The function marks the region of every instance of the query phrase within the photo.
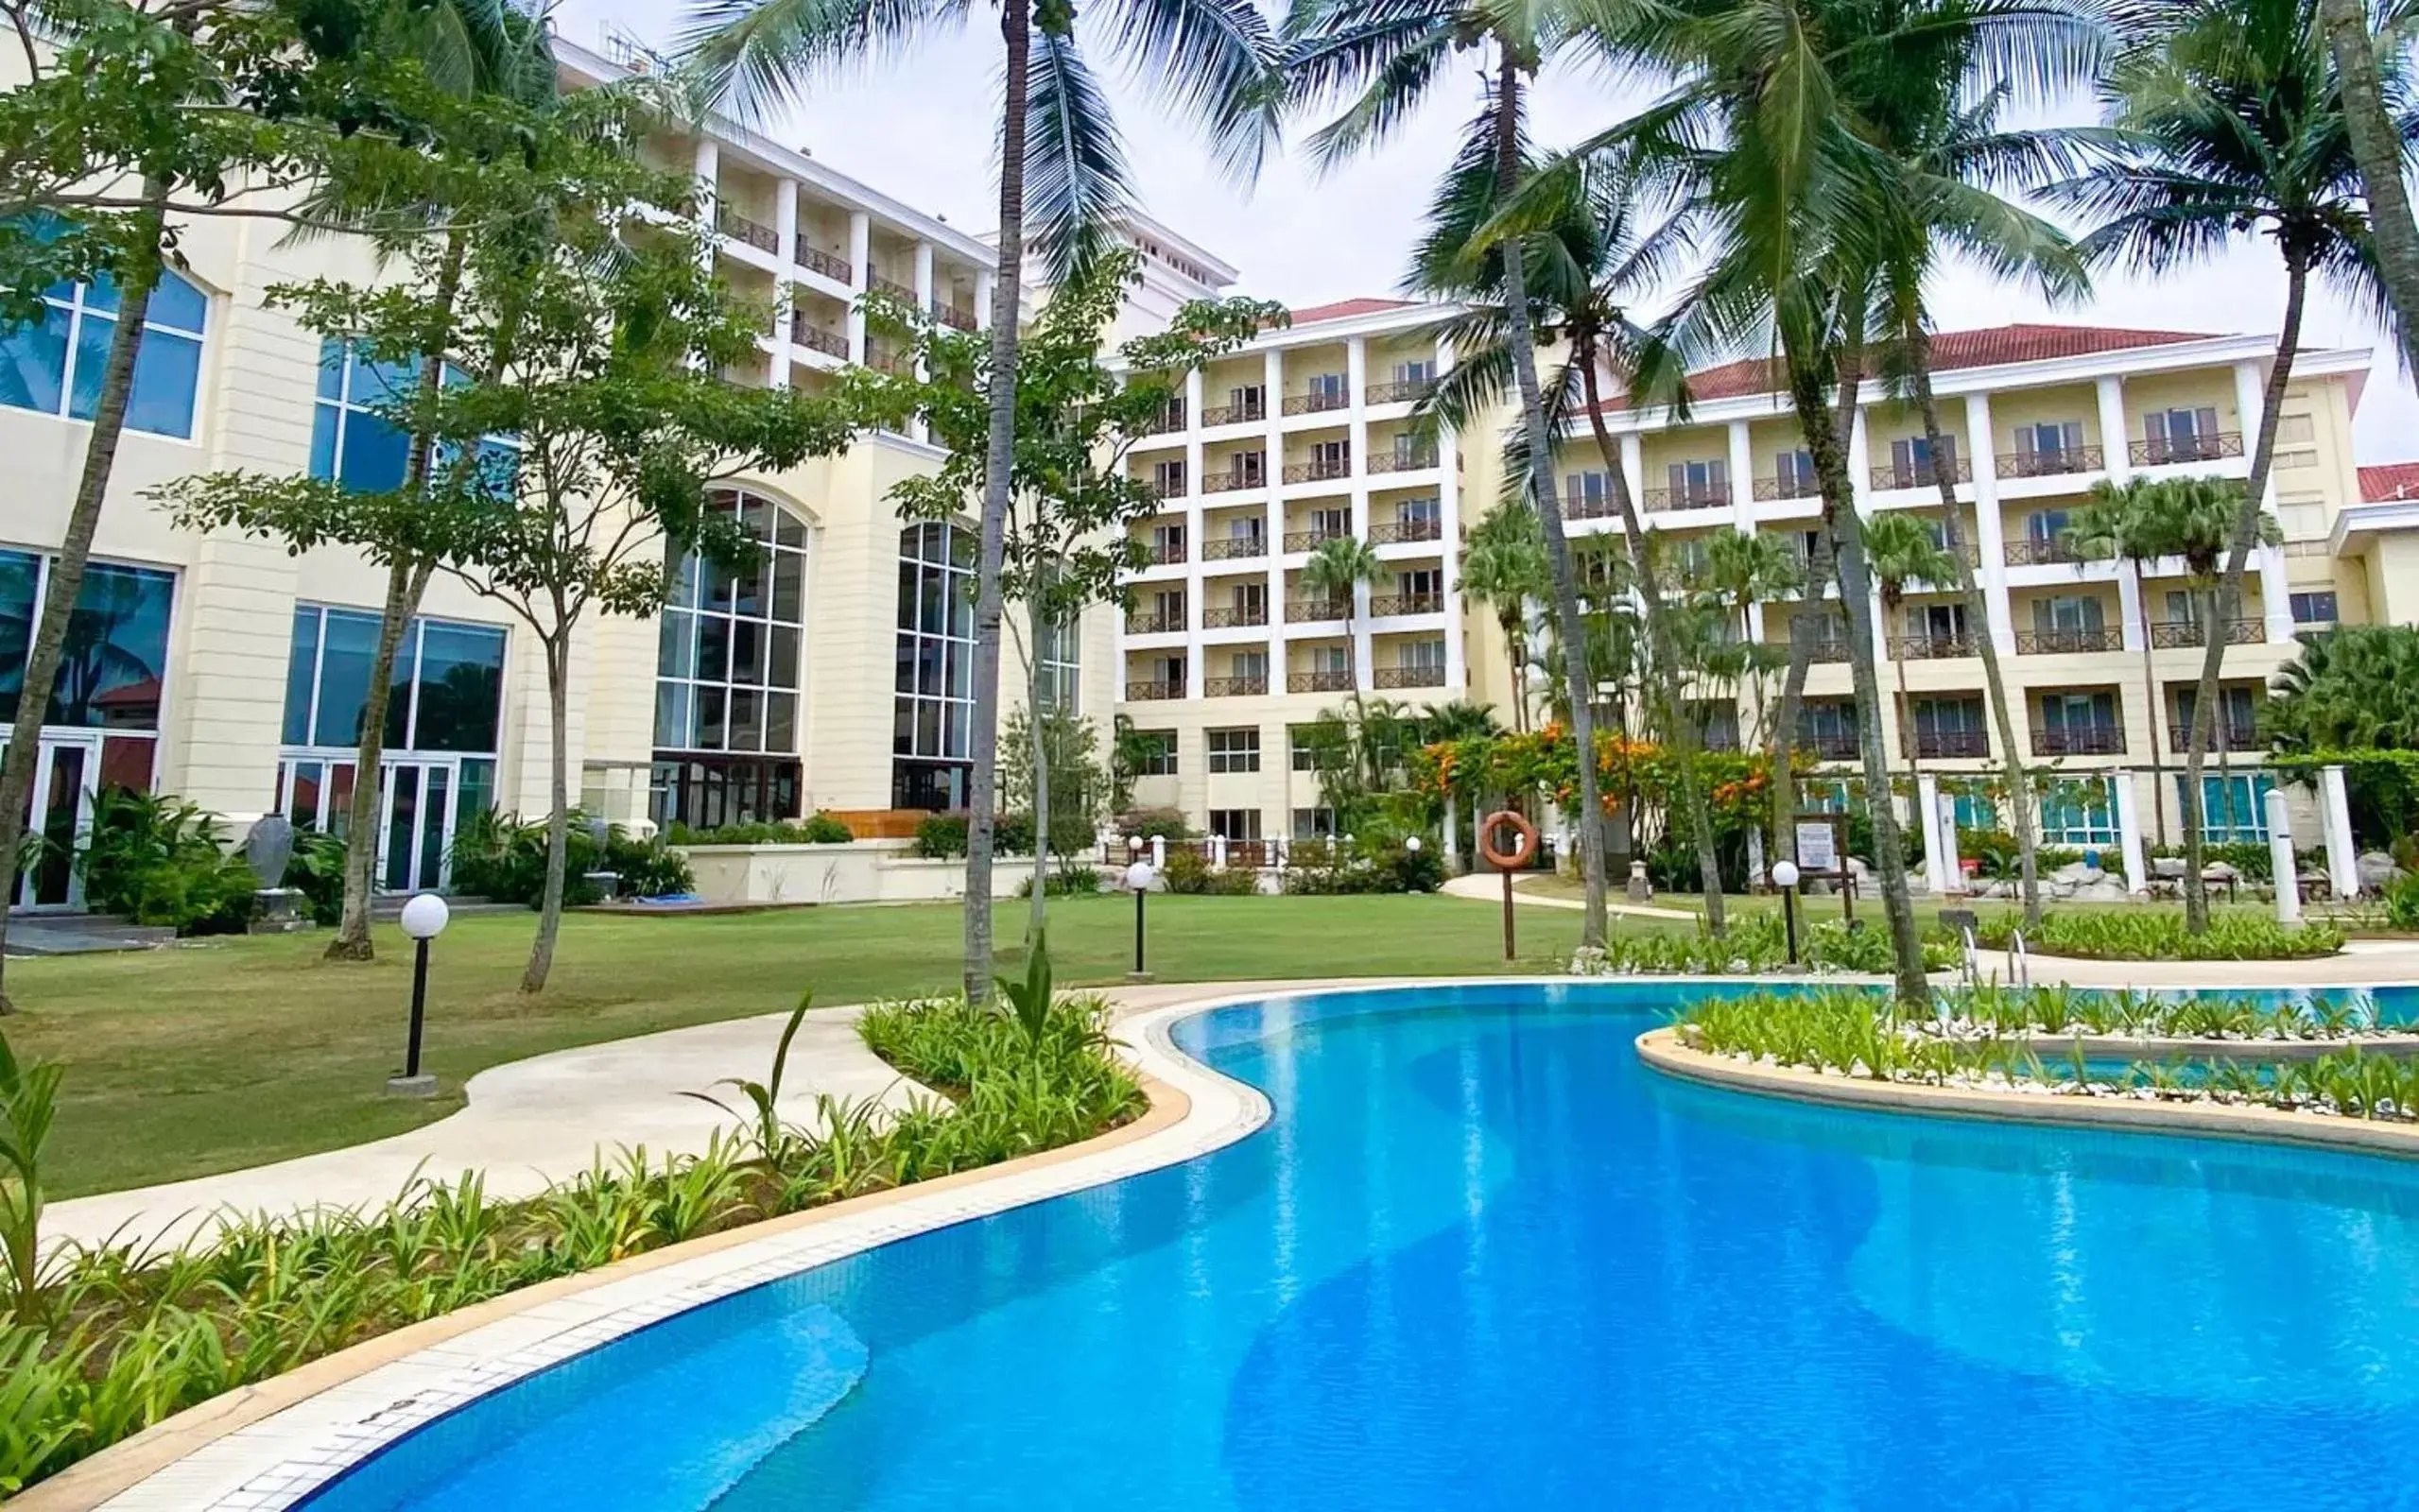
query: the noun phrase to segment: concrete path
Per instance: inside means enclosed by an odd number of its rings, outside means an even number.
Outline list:
[[[1442,890],[1450,896],[1500,903],[1500,883],[1495,876],[1473,873],[1447,879]],[[1631,903],[1608,899],[1607,911],[1613,915],[1672,920],[1692,920],[1700,917],[1688,910]],[[1515,885],[1514,898],[1517,904],[1567,910],[1583,911],[1584,903],[1579,900],[1534,892]]]

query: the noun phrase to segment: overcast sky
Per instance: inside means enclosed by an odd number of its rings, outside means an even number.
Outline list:
[[[1442,87],[1433,105],[1379,153],[1322,177],[1298,155],[1275,159],[1249,187],[1221,179],[1191,131],[1121,77],[1111,84],[1144,210],[1242,270],[1240,291],[1299,306],[1353,296],[1394,294],[1423,205],[1480,89],[1474,53],[1460,86]],[[905,60],[829,83],[807,107],[769,125],[769,134],[890,195],[978,234],[995,224],[993,146],[996,114],[997,30],[984,20],[959,34],[928,40]],[[2105,273],[2088,308],[2054,310],[2031,294],[1959,269],[1946,273],[1932,296],[1942,328],[2040,318],[2188,331],[2273,333],[2281,320],[2284,279],[2268,243],[2245,241],[2227,257],[2157,283]],[[2356,439],[2361,463],[2419,457],[2419,403],[2383,335],[2322,286],[2306,319],[2306,345],[2373,347],[2376,361],[2356,419]],[[1549,76],[1539,92],[1530,124],[1541,146],[1564,145],[1615,121],[1633,103],[1613,81],[1574,68]],[[593,48],[609,22],[662,45],[677,26],[679,0],[565,0],[557,15],[564,37]]]

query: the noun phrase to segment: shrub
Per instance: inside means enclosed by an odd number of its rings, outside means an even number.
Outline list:
[[[2405,874],[2393,878],[2385,887],[2382,898],[2386,922],[2389,928],[2399,931],[2419,932],[2419,875]]]
[[[2204,935],[2188,935],[2181,909],[2132,907],[2123,909],[2046,912],[2039,931],[2026,933],[2028,947],[2051,955],[2126,960],[2284,959],[2331,954],[2341,949],[2342,930],[2329,921],[2312,920],[2289,928],[2264,916],[2234,913],[2214,914]],[[2022,922],[2018,916],[2002,914],[1978,919],[1977,942],[1989,949],[2006,949]]]
[[[312,921],[324,927],[340,922],[347,846],[343,837],[313,829],[297,830],[293,851],[285,876],[285,885],[302,890]]]
[[[114,788],[104,790],[95,800],[93,831],[86,849],[75,861],[84,873],[86,900],[95,912],[122,915],[137,924],[174,927],[180,935],[240,932],[251,918],[259,879],[242,856],[224,850],[216,816],[174,797]]]
[[[820,810],[803,821],[767,821],[695,829],[676,821],[663,827],[662,837],[667,846],[709,845],[835,844],[851,842],[855,837],[846,824],[828,813]]]
[[[1147,808],[1131,811],[1117,819],[1116,827],[1121,833],[1141,836],[1146,839],[1160,838],[1171,841],[1185,839],[1191,835],[1182,810],[1170,808]]]
[[[1170,894],[1239,896],[1256,892],[1257,872],[1247,868],[1215,869],[1201,850],[1187,847],[1169,850],[1163,876]]]
[[[1061,868],[1053,868],[1045,874],[1045,895],[1050,896],[1089,896],[1100,891],[1101,879],[1098,869],[1085,866],[1070,866]],[[1028,875],[1018,884],[1017,897],[1030,898],[1031,879]]]
[[[931,814],[919,823],[914,846],[916,855],[928,859],[953,859],[965,856],[968,849],[968,816],[963,810]],[[1030,815],[1002,814],[994,821],[994,853],[1000,855],[1029,855],[1032,850],[1033,829]]]
[[[1349,851],[1340,840],[1296,841],[1281,882],[1282,891],[1299,895],[1430,892],[1440,889],[1445,877],[1443,860],[1433,844],[1424,839],[1419,850],[1410,849],[1406,837],[1381,833],[1356,835]]]
[[[522,821],[517,816],[489,811],[458,825],[452,852],[452,885],[460,893],[534,907],[542,902],[545,869],[546,824],[543,818]],[[635,839],[619,826],[610,827],[601,849],[584,817],[576,809],[571,816],[566,846],[565,903],[574,906],[597,902],[603,893],[585,874],[602,869],[616,873],[625,890],[639,896],[659,896],[689,890],[694,879],[684,860],[659,838],[652,841]]]

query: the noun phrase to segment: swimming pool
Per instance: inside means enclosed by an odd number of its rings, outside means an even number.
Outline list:
[[[1177,1026],[1179,1045],[1269,1095],[1272,1122],[1227,1149],[1153,1174],[902,1241],[679,1316],[492,1395],[395,1443],[311,1499],[317,1512],[510,1508],[1109,1507],[1905,1506],[2362,1508],[2419,1503],[2419,1168],[2371,1159],[2204,1141],[1869,1114],[1754,1099],[1664,1080],[1637,1065],[1631,1041],[1687,988],[1647,982],[1328,993],[1212,1011]]]

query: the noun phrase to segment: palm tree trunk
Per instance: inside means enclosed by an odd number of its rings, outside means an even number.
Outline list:
[[[373,650],[357,742],[354,789],[350,804],[339,931],[323,954],[329,960],[370,960],[374,954],[371,925],[373,875],[379,840],[378,815],[386,730],[393,668],[401,639],[416,614],[436,565],[401,557],[390,567],[378,638]],[[451,340],[452,310],[458,293],[467,255],[466,234],[458,228],[450,232],[435,292],[437,306],[444,312],[445,329],[422,360],[416,398],[423,412],[443,380],[443,354]],[[425,483],[432,438],[424,420],[411,437],[403,485],[405,494],[416,493]]]
[[[70,621],[85,573],[123,430],[138,349],[149,303],[161,271],[167,182],[147,178],[141,205],[129,228],[137,254],[125,268],[116,318],[103,366],[78,484],[56,561],[50,570],[39,621],[26,662],[8,748],[0,763],[0,865],[6,866],[9,887],[0,890],[0,962],[4,962],[9,906],[19,873],[17,859],[26,826],[43,725],[57,679]],[[13,1010],[0,985],[0,1015]]]
[[[2404,176],[2401,136],[2384,101],[2376,47],[2371,35],[2368,9],[2362,0],[2320,0],[2321,18],[2335,61],[2347,136],[2362,180],[2376,258],[2388,298],[2394,310],[2408,370],[2419,371],[2419,223],[2415,221]]]
[[[989,992],[993,949],[992,897],[995,825],[998,697],[1003,607],[1002,575],[1015,424],[1019,304],[1022,274],[1025,156],[1027,144],[1030,18],[1025,0],[1007,0],[1000,16],[1005,54],[996,271],[993,304],[988,400],[990,415],[975,610],[975,651],[969,740],[968,839],[963,906],[963,988],[969,1002],[982,1002]]]
[[[549,974],[560,930],[565,896],[569,815],[567,730],[567,662],[571,627],[559,620],[560,630],[544,646],[549,699],[549,806],[545,874],[541,902],[539,926],[519,989],[526,996],[543,991]]]
[[[2241,585],[2256,535],[2271,468],[2282,401],[2289,385],[2306,305],[2308,266],[2302,256],[2288,247],[2285,257],[2288,279],[2288,297],[2274,361],[2265,388],[2259,433],[2228,550],[2218,603],[2205,610],[2209,622],[2189,733],[2184,798],[2186,926],[2190,934],[2205,933],[2208,923],[2206,890],[2201,876],[2204,848],[2203,774],[2215,720],[2229,624],[2241,601]],[[2277,878],[2279,886],[2293,885],[2293,878]]]
[[[1933,469],[1943,502],[1947,544],[1970,627],[1980,626],[1977,643],[1983,665],[1988,697],[2004,759],[2011,825],[2018,844],[2021,893],[2027,927],[2037,935],[2041,919],[2037,852],[2030,788],[2016,738],[2013,717],[1984,597],[1966,555],[1955,490],[1954,469]],[[1918,331],[1912,342],[1912,378],[1931,457],[1943,456],[1944,441],[1929,376],[1930,352],[1927,334]]]
[[[1569,549],[1553,488],[1553,449],[1545,422],[1526,289],[1522,249],[1516,236],[1502,242],[1504,285],[1511,352],[1520,396],[1529,448],[1529,490],[1540,523],[1551,570],[1575,745],[1580,813],[1578,828],[1584,903],[1581,948],[1602,949],[1607,928],[1604,822],[1596,761],[1595,726],[1585,626],[1581,612]],[[1499,198],[1509,200],[1517,177],[1518,68],[1511,49],[1501,48],[1496,113],[1496,184]]]
[[[1676,762],[1682,799],[1694,833],[1708,930],[1719,936],[1725,927],[1719,852],[1697,756],[1698,741],[1693,722],[1686,717],[1681,692],[1682,670],[1640,520],[1628,489],[1617,448],[1602,420],[1593,342],[1582,342],[1573,355],[1580,365],[1591,428],[1608,472],[1608,487],[1619,511],[1633,569],[1644,605],[1650,653],[1657,668],[1655,685]]]
[[[1892,656],[1896,686],[1894,704],[1901,739],[1906,746],[1910,780],[1920,776],[1920,766],[1908,694],[1904,658]],[[1885,623],[1891,622],[1890,605],[1885,603]]]

